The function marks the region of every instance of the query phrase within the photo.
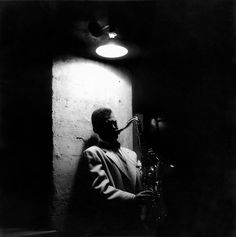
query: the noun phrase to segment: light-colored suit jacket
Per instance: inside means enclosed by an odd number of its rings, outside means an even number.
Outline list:
[[[117,153],[108,148],[103,146],[92,146],[84,151],[81,159],[82,169],[80,169],[80,178],[78,184],[80,187],[77,193],[77,200],[80,204],[77,212],[80,214],[78,225],[86,230],[87,235],[127,235],[139,227],[139,210],[134,201],[135,194],[141,191],[140,172],[140,168],[138,165],[136,153],[126,148],[121,147]]]
[[[137,157],[136,153],[126,148],[122,147],[116,152],[103,147],[93,146],[84,151],[84,156],[88,162],[89,171],[93,181],[91,187],[93,191],[100,195],[102,199],[106,200],[110,200],[124,202],[132,200],[137,192],[139,192],[141,187],[140,180],[140,175]]]

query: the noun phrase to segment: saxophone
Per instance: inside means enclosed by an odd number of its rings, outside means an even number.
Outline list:
[[[155,153],[153,149],[149,147],[145,144],[143,132],[142,132],[140,120],[138,116],[135,116],[127,122],[126,126],[118,130],[118,134],[119,133],[128,127],[132,123],[134,123],[135,132],[137,136],[137,139],[140,152],[140,156],[139,160],[140,164],[141,179],[142,185],[144,190],[151,190],[154,194],[154,200],[151,204],[147,206],[143,206],[141,212],[141,219],[149,229],[151,228],[155,228],[161,225],[167,216],[167,209],[165,205],[163,197],[162,182],[162,167],[167,165],[160,160],[159,156]],[[174,166],[168,164],[169,168],[174,168]]]

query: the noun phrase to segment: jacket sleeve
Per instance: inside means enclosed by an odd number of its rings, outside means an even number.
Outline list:
[[[99,156],[99,152],[88,150],[86,150],[83,155],[84,155],[85,160],[86,158],[88,162],[89,171],[91,175],[90,175],[92,178],[92,182],[91,187],[93,191],[103,199],[110,201],[123,202],[132,202],[135,196],[136,195],[116,188],[112,186],[111,182],[110,182],[106,173],[104,169],[103,165]]]

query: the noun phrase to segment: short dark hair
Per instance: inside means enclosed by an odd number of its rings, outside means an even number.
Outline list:
[[[113,111],[109,108],[104,107],[97,109],[92,113],[91,119],[94,132],[98,132],[105,120],[107,116],[110,116],[112,112]]]

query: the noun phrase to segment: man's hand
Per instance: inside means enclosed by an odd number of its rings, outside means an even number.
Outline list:
[[[154,193],[152,191],[148,190],[143,190],[145,191],[139,192],[139,193],[135,195],[134,200],[137,204],[148,204],[154,201]]]

